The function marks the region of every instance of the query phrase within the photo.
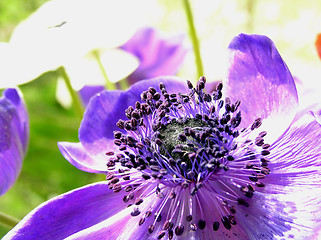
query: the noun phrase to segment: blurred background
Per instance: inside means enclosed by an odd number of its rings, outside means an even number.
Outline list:
[[[253,33],[266,35],[273,40],[293,75],[309,86],[317,86],[321,75],[321,63],[318,57],[314,44],[317,35],[321,30],[321,1],[309,0],[302,1],[298,0],[272,0],[268,1],[260,0],[190,0],[194,16],[195,26],[199,37],[205,76],[210,81],[221,80],[224,76],[226,49],[232,38],[239,33]],[[22,170],[17,182],[6,194],[0,197],[0,211],[21,219],[34,208],[43,202],[53,197],[73,189],[98,181],[104,180],[104,176],[82,172],[68,163],[60,153],[57,146],[58,141],[78,142],[78,129],[81,119],[75,110],[68,104],[62,104],[64,100],[57,101],[57,80],[59,76],[58,71],[48,71],[41,74],[32,81],[19,85],[24,95],[30,118],[30,140],[28,153],[24,161]],[[154,27],[163,33],[169,35],[186,34],[184,45],[189,49],[182,66],[177,74],[184,79],[193,79],[197,77],[191,41],[188,37],[188,27],[182,1],[162,0],[151,0],[143,2],[137,2],[136,8],[131,8],[130,11],[146,11],[142,22],[147,26]],[[0,42],[6,42],[10,41],[12,34],[19,23],[26,19],[47,0],[1,0],[0,5]],[[0,225],[0,238],[10,230]],[[90,19],[94,13],[83,14],[84,20]],[[0,82],[6,82],[5,76],[0,74]],[[123,70],[126,66],[119,66],[119,71]],[[117,26],[117,19],[112,23]],[[124,5],[124,12],[128,10]],[[19,71],[18,64],[15,71]],[[124,18],[129,22],[133,20]],[[106,31],[102,27],[100,31]]]

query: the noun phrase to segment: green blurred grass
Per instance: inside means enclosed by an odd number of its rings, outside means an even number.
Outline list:
[[[72,166],[60,153],[57,146],[57,141],[78,141],[78,129],[80,121],[76,113],[72,110],[63,109],[56,101],[55,97],[57,74],[54,72],[50,72],[43,75],[36,80],[20,87],[23,92],[30,116],[30,140],[28,152],[23,164],[23,168],[18,180],[14,186],[4,195],[0,197],[0,211],[1,211],[16,217],[21,218],[38,205],[52,197],[84,185],[104,179],[102,175],[89,174],[81,171]],[[9,229],[0,226],[0,237],[3,237]]]
[[[48,1],[49,0],[30,0],[26,1],[18,0],[1,0],[0,3],[0,37],[0,41],[8,41],[11,34],[11,33],[16,25],[16,24],[27,17],[40,6],[44,3]]]

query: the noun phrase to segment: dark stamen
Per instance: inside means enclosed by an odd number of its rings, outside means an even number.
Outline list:
[[[166,233],[165,231],[161,231],[160,233],[159,231],[159,235],[158,233],[157,239],[160,239],[164,237]]]
[[[177,226],[175,229],[175,233],[177,236],[181,236],[183,234],[184,230],[184,226],[180,225],[181,226]]]
[[[219,227],[219,222],[215,221],[213,224],[213,229],[214,231],[218,231]]]
[[[206,225],[206,221],[201,219],[201,220],[198,221],[198,228],[202,230],[204,229]]]
[[[132,217],[137,216],[141,213],[140,212],[138,208],[137,208],[133,208],[135,209],[131,212],[131,216],[134,216]]]
[[[227,230],[230,230],[231,229],[231,225],[228,218],[225,216],[223,216],[221,220],[224,226]]]

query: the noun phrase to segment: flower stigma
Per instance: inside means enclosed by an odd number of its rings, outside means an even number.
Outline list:
[[[201,77],[195,87],[187,80],[189,93],[168,93],[164,84],[159,84],[160,92],[151,87],[141,94],[141,102],[137,102],[126,109],[127,120],[119,120],[116,125],[121,129],[114,132],[114,144],[118,146],[119,152],[106,152],[109,159],[107,164],[108,172],[107,177],[110,189],[117,193],[123,194],[123,202],[132,208],[131,217],[141,216],[137,222],[139,226],[147,225],[146,230],[149,234],[156,232],[157,240],[166,237],[171,240],[174,236],[182,236],[188,232],[201,231],[209,227],[219,234],[230,234],[225,230],[231,230],[237,223],[236,213],[239,208],[243,211],[251,207],[249,201],[256,193],[265,187],[263,180],[270,172],[268,166],[269,144],[264,142],[265,131],[260,132],[255,139],[250,133],[261,126],[262,122],[260,118],[256,119],[250,127],[240,129],[241,113],[238,109],[241,101],[232,102],[227,96],[224,100],[222,92],[223,84],[219,83],[214,92],[210,94],[205,92],[206,77]]]

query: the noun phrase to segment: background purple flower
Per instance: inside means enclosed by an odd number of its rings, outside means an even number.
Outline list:
[[[138,30],[130,40],[122,46],[120,48],[137,57],[139,61],[139,67],[127,77],[130,85],[134,84],[136,82],[144,79],[148,79],[160,76],[171,75],[176,74],[183,62],[187,51],[183,44],[184,36],[182,35],[176,36],[169,38],[162,37],[160,32],[153,28],[148,27]],[[79,92],[80,95],[85,105],[89,102],[90,98],[105,88],[102,86],[84,86]]]
[[[0,133],[1,131],[0,140],[0,195],[4,194],[15,182],[21,170],[23,160],[27,150],[29,135],[29,120],[26,108],[20,93],[18,89],[5,89],[2,97],[0,100]]]
[[[66,159],[79,169],[90,172],[105,173],[108,181],[89,185],[57,197],[41,205],[24,218],[4,239],[64,238],[77,239],[153,239],[170,238],[171,234],[176,239],[276,239],[280,238],[305,239],[313,239],[321,225],[321,199],[320,195],[321,167],[321,127],[313,114],[308,113],[299,118],[296,113],[298,103],[296,89],[290,73],[271,40],[264,36],[241,34],[233,40],[229,48],[231,52],[231,63],[228,76],[223,82],[225,89],[223,99],[220,84],[212,96],[203,93],[205,78],[201,79],[189,95],[183,95],[179,98],[170,93],[189,92],[182,83],[169,78],[160,78],[141,81],[135,84],[127,91],[104,91],[93,98],[89,103],[79,131],[79,143],[60,142],[58,147]],[[207,149],[197,149],[197,154],[206,157],[215,155],[215,168],[208,165],[204,158],[198,158],[190,151],[189,159],[197,158],[205,162],[207,166],[197,168],[201,181],[188,174],[185,166],[177,164],[167,168],[168,159],[156,145],[162,146],[157,137],[150,139],[151,145],[146,142],[145,132],[160,135],[155,131],[151,120],[160,120],[168,127],[167,120],[186,113],[194,121],[209,119],[213,121],[214,137],[219,145],[214,155],[211,151],[217,146]],[[142,96],[147,104],[144,108],[153,107],[154,102],[150,99],[158,99],[153,88],[157,89],[161,81],[166,87],[166,91],[162,88],[163,99],[189,99],[184,105],[171,105],[144,115],[144,127],[137,127],[142,131],[141,135],[135,135],[133,128],[135,121],[131,121],[135,116],[132,111],[141,109],[141,103],[136,103]],[[145,170],[137,161],[136,168],[131,160],[145,160],[147,146],[151,146],[156,153],[153,160],[162,162],[161,166],[149,159],[150,164],[145,165]],[[127,172],[118,165],[124,157],[118,154],[127,155],[126,150],[120,150],[124,147],[136,154],[133,159],[128,152],[127,165],[131,161],[133,166]],[[125,112],[129,105],[136,108],[126,112],[131,124],[124,129],[115,128],[117,119],[126,119]],[[168,173],[159,176],[157,167],[165,167],[169,173],[175,168],[180,170],[175,176]],[[144,146],[137,145],[141,152],[133,150],[129,142],[136,140]],[[126,133],[130,138],[123,139],[125,143],[119,147],[114,144]],[[208,137],[205,130],[194,138],[200,143],[203,136]],[[162,117],[162,109],[166,109],[167,118]],[[118,157],[112,162],[112,150]],[[210,167],[216,169],[211,175]],[[140,140],[143,134],[145,145]],[[194,97],[199,100],[196,105]]]
[[[148,28],[143,28],[137,31],[131,39],[125,44],[120,48],[132,54],[138,58],[140,63],[138,68],[128,77],[129,83],[132,84],[140,80],[153,78],[158,76],[169,75],[175,75],[182,64],[187,51],[183,44],[184,36],[182,35],[177,36],[169,38],[162,37],[160,32],[153,28],[147,27]]]

